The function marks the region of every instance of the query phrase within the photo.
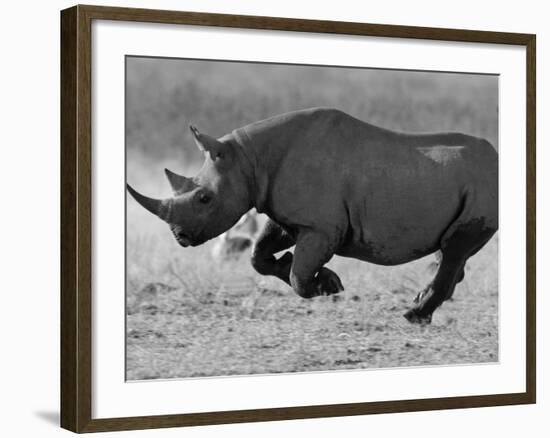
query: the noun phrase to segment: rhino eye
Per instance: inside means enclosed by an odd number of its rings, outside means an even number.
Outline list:
[[[199,196],[199,202],[203,204],[206,204],[210,202],[211,198],[208,194],[204,193],[201,193]]]

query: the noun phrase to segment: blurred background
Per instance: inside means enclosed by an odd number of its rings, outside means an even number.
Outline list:
[[[201,157],[193,142],[188,129],[189,123],[193,123],[200,129],[215,137],[220,137],[238,127],[284,112],[316,106],[335,107],[362,120],[391,129],[407,131],[442,131],[453,130],[484,137],[497,146],[498,80],[497,76],[368,69],[229,62],[127,57],[127,144],[128,162],[145,161],[152,164],[157,161],[176,160],[182,165],[196,165]]]
[[[279,280],[258,276],[250,266],[248,253],[239,259],[221,263],[212,256],[214,241],[197,248],[182,249],[173,239],[167,226],[127,197],[127,379],[141,379],[322,370],[488,362],[498,360],[498,235],[469,262],[465,281],[458,286],[454,302],[448,302],[434,314],[434,323],[427,329],[410,325],[401,316],[417,293],[433,277],[433,256],[398,267],[383,267],[336,257],[329,264],[340,276],[347,290],[342,296],[303,301]],[[202,164],[202,154],[196,149],[187,125],[191,124],[217,138],[236,128],[287,111],[317,106],[336,107],[362,120],[393,130],[420,132],[433,131],[457,131],[487,138],[498,150],[498,77],[486,75],[366,69],[174,59],[127,57],[126,73],[126,161],[128,182],[145,195],[164,198],[171,194],[163,172],[164,167],[191,177]]]

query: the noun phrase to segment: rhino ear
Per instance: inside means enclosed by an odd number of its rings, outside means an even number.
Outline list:
[[[225,148],[224,144],[206,134],[199,132],[197,128],[191,125],[189,127],[193,135],[194,140],[199,150],[204,152],[208,152],[213,160],[215,160],[219,158],[223,158]]]

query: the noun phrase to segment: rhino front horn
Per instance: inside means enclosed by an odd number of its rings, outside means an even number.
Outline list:
[[[170,199],[164,200],[159,200],[147,197],[141,194],[135,190],[127,183],[127,189],[134,199],[142,206],[147,210],[168,223],[170,218],[171,200]]]
[[[167,178],[174,193],[181,192],[185,192],[193,188],[193,182],[189,179],[184,176],[175,173],[166,168],[164,170]]]

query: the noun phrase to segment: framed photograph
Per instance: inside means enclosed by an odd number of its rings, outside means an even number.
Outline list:
[[[61,12],[61,426],[76,433],[535,403],[535,35],[511,33],[88,6],[76,6]]]

